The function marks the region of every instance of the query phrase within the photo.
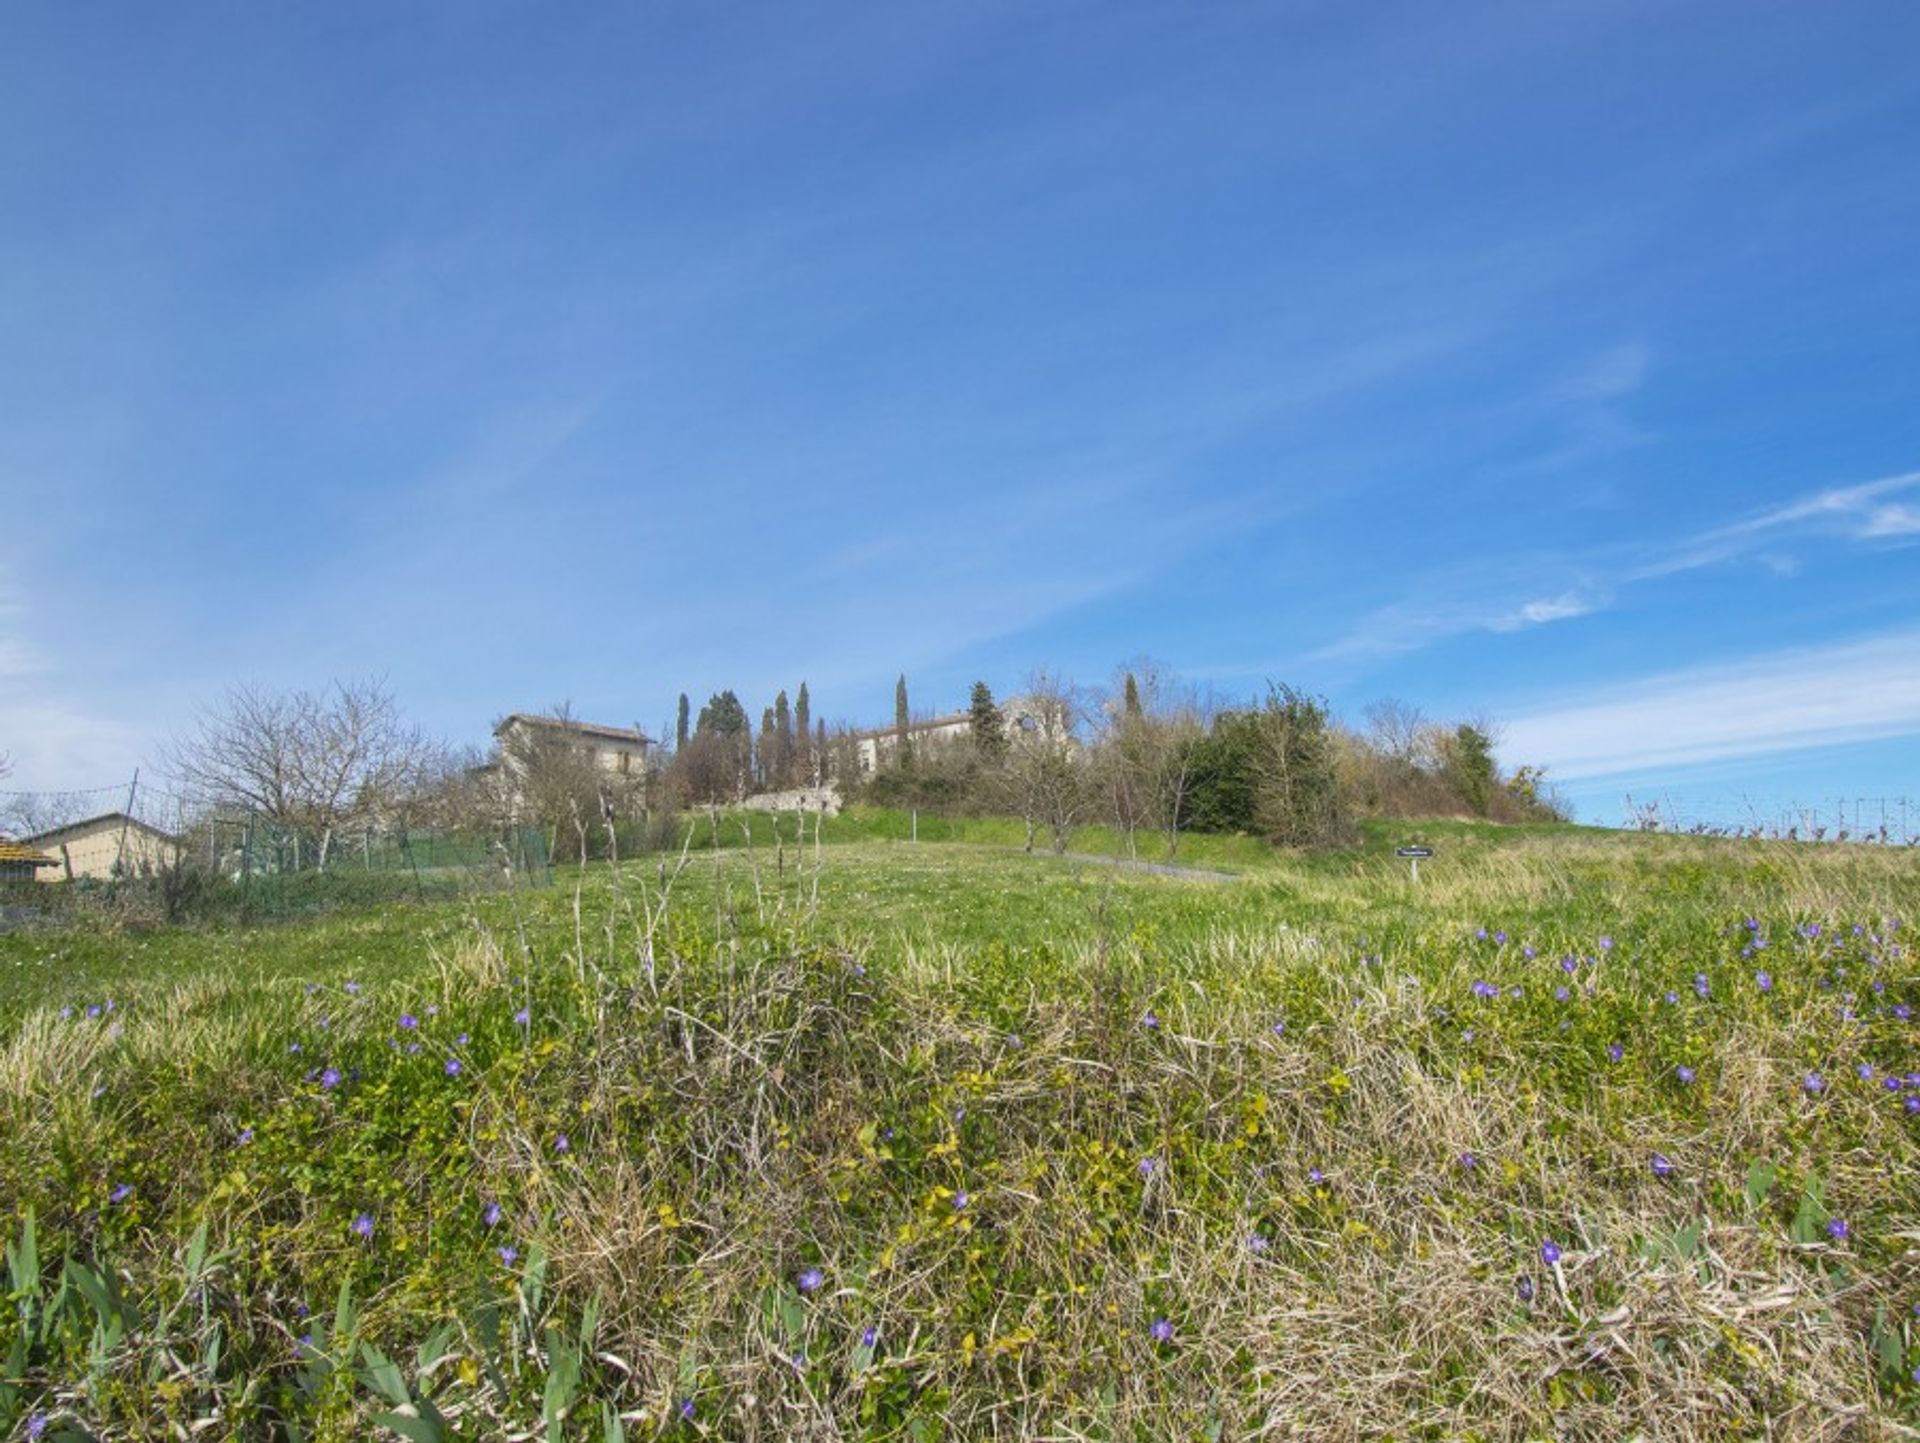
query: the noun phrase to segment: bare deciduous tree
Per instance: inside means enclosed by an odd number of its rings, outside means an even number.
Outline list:
[[[1129,854],[1136,854],[1136,832],[1143,827],[1166,837],[1168,859],[1176,855],[1183,814],[1196,770],[1195,739],[1204,736],[1210,705],[1191,689],[1180,685],[1165,665],[1144,656],[1124,664],[1106,701],[1097,768],[1115,825],[1124,836]]]
[[[313,847],[317,866],[326,867],[335,836],[354,825],[382,825],[398,815],[433,764],[439,749],[405,720],[383,682],[368,680],[334,683],[322,692],[276,693],[252,686],[236,688],[200,713],[192,729],[167,747],[167,769],[182,790],[207,807],[250,811],[293,832]]]
[[[588,854],[589,840],[612,822],[644,811],[647,781],[645,775],[612,771],[597,763],[595,749],[573,718],[569,705],[562,704],[540,719],[541,725],[513,727],[501,735],[500,765],[495,774],[505,819],[528,819],[547,831],[551,856],[577,861]],[[689,747],[689,756],[701,747],[697,735]]]
[[[1027,850],[1031,851],[1037,825],[1045,825],[1053,832],[1055,853],[1064,853],[1070,828],[1084,815],[1096,793],[1090,767],[1079,738],[1085,716],[1082,705],[1071,686],[1044,671],[1032,674],[1017,707],[1000,776],[1008,797],[1027,825]]]

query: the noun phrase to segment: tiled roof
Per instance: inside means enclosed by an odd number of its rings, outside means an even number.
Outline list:
[[[907,729],[909,736],[970,722],[972,713],[963,711],[909,722]],[[897,734],[897,723],[854,731],[849,735],[856,740],[891,737]]]
[[[565,720],[535,715],[515,713],[508,716],[495,729],[497,735],[517,722],[532,727],[562,729],[587,736],[651,746],[653,740],[636,729],[613,727],[574,720]]]
[[[114,811],[48,829],[24,838],[24,843],[44,843],[105,824],[135,828],[170,842],[177,840],[173,835],[120,811]]]

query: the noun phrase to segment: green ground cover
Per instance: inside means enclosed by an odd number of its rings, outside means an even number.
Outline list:
[[[898,814],[830,820],[819,847],[723,821],[722,845],[557,873],[549,890],[356,907],[265,928],[29,931],[0,937],[0,1219],[12,1240],[0,1342],[0,1436],[567,1438],[1905,1437],[1920,1421],[1920,1084],[1914,947],[1920,863],[1912,854],[1457,824],[1379,827],[1351,852],[1290,859],[1238,838],[1183,840],[1180,861],[1241,874],[1229,881],[1161,877],[1021,851],[1018,824],[983,820],[904,842]],[[1390,849],[1417,833],[1439,850],[1416,889]],[[1113,854],[1117,839],[1089,828],[1071,849]]]

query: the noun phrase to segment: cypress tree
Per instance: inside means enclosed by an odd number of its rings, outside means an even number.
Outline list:
[[[976,681],[972,686],[970,694],[969,719],[971,740],[976,750],[983,756],[996,757],[1004,751],[1006,740],[1002,715],[994,700],[989,685],[984,681]]]
[[[684,751],[689,740],[689,724],[690,704],[688,695],[684,692],[679,694],[675,738],[677,751]]]
[[[896,761],[899,766],[904,767],[910,765],[913,759],[909,734],[910,720],[906,677],[901,673],[896,685],[895,712]]]
[[[775,729],[773,708],[769,707],[763,710],[757,753],[758,773],[763,786],[771,783],[773,774],[771,770],[777,748],[777,734]]]
[[[828,752],[826,722],[822,719],[816,723],[815,740],[815,775],[818,780],[824,782],[828,772]]]
[[[794,750],[794,738],[793,719],[787,694],[782,688],[777,694],[774,710],[774,755],[771,760],[771,779],[776,786],[790,785]]]
[[[810,751],[812,742],[811,731],[810,702],[807,683],[803,680],[798,689],[794,709],[794,730],[796,751],[793,766],[795,782],[806,784],[812,780],[812,770]]]
[[[1139,718],[1142,714],[1142,708],[1137,681],[1133,673],[1129,671],[1125,676],[1124,699],[1124,707],[1125,715],[1130,718]]]
[[[736,694],[729,689],[713,695],[700,712],[696,731],[702,733],[710,730],[722,736],[737,737],[749,733],[748,715]]]

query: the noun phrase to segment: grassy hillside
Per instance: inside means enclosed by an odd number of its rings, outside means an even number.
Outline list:
[[[1447,824],[1379,830],[1349,854],[1288,859],[1238,838],[1183,842],[1181,861],[1238,877],[1173,878],[1018,851],[1021,829],[985,820],[905,843],[895,814],[832,820],[820,848],[739,844],[567,874],[550,891],[357,910],[259,931],[45,932],[0,937],[0,1213],[13,1240],[0,1430],[261,1437],[1185,1438],[1904,1437],[1920,1422],[1920,1056],[1911,918],[1920,916],[1920,859],[1898,853]],[[1390,849],[1416,832],[1438,849],[1416,889]],[[1072,849],[1113,854],[1116,839],[1089,830]]]

